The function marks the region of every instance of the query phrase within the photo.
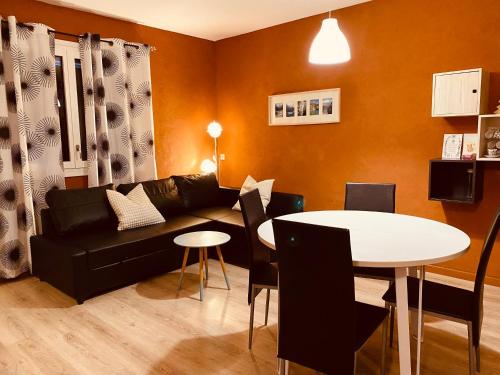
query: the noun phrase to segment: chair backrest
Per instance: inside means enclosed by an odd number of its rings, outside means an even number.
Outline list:
[[[496,213],[491,224],[489,231],[485,239],[482,250],[476,274],[474,287],[473,322],[473,340],[475,345],[479,345],[480,334],[483,312],[483,297],[484,285],[487,268],[492,250],[494,246],[500,227],[500,207]]]
[[[391,183],[347,183],[346,186],[344,210],[353,210],[372,211],[394,213],[395,211],[395,195],[396,185]]]
[[[260,224],[267,220],[258,189],[256,189],[240,196],[239,199],[240,204],[244,221],[249,254],[249,304],[251,301],[251,286],[253,282],[253,276],[255,271],[259,265],[270,262],[270,250],[259,240],[257,231]]]
[[[355,299],[354,280],[349,231],[345,229],[320,226],[277,219],[273,219],[273,226],[278,257],[279,279],[279,326],[278,357],[289,360],[328,374],[352,374],[354,365],[355,329]]]

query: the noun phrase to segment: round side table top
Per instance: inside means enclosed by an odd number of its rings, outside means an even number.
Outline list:
[[[174,244],[184,247],[192,248],[209,247],[218,246],[223,244],[229,242],[231,237],[227,234],[222,232],[214,231],[197,231],[195,232],[191,232],[180,235],[174,238]]]

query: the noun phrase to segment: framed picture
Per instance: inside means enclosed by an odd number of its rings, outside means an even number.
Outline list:
[[[469,160],[473,160],[477,158],[478,154],[479,145],[478,138],[478,134],[474,133],[472,134],[464,134],[463,137],[462,155],[462,159]]]
[[[462,146],[463,140],[463,134],[445,134],[443,142],[442,159],[461,159]]]
[[[335,123],[340,122],[340,88],[321,90],[301,92],[269,96],[269,126],[316,124]]]

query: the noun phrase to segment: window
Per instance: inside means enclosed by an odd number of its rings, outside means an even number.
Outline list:
[[[61,133],[62,147],[65,175],[66,177],[75,176],[87,175],[86,161],[87,157],[84,102],[81,63],[79,53],[78,43],[60,40],[56,40],[55,44],[56,58],[56,69],[57,93]]]

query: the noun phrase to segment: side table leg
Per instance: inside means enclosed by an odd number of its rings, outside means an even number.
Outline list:
[[[230,286],[226,271],[226,270],[223,258],[220,247],[216,245],[216,249],[221,266],[225,279],[228,290],[232,289],[230,287]]]
[[[205,265],[205,271],[206,279],[208,282],[208,252],[206,247],[202,250],[204,251]]]
[[[199,271],[200,291],[200,301],[203,301],[204,291],[204,280],[203,261],[203,249],[201,248],[199,248]]]
[[[181,269],[181,273],[179,281],[178,290],[180,290],[182,286],[183,279],[188,257],[189,255],[189,249],[187,246],[185,249],[182,265]]]

